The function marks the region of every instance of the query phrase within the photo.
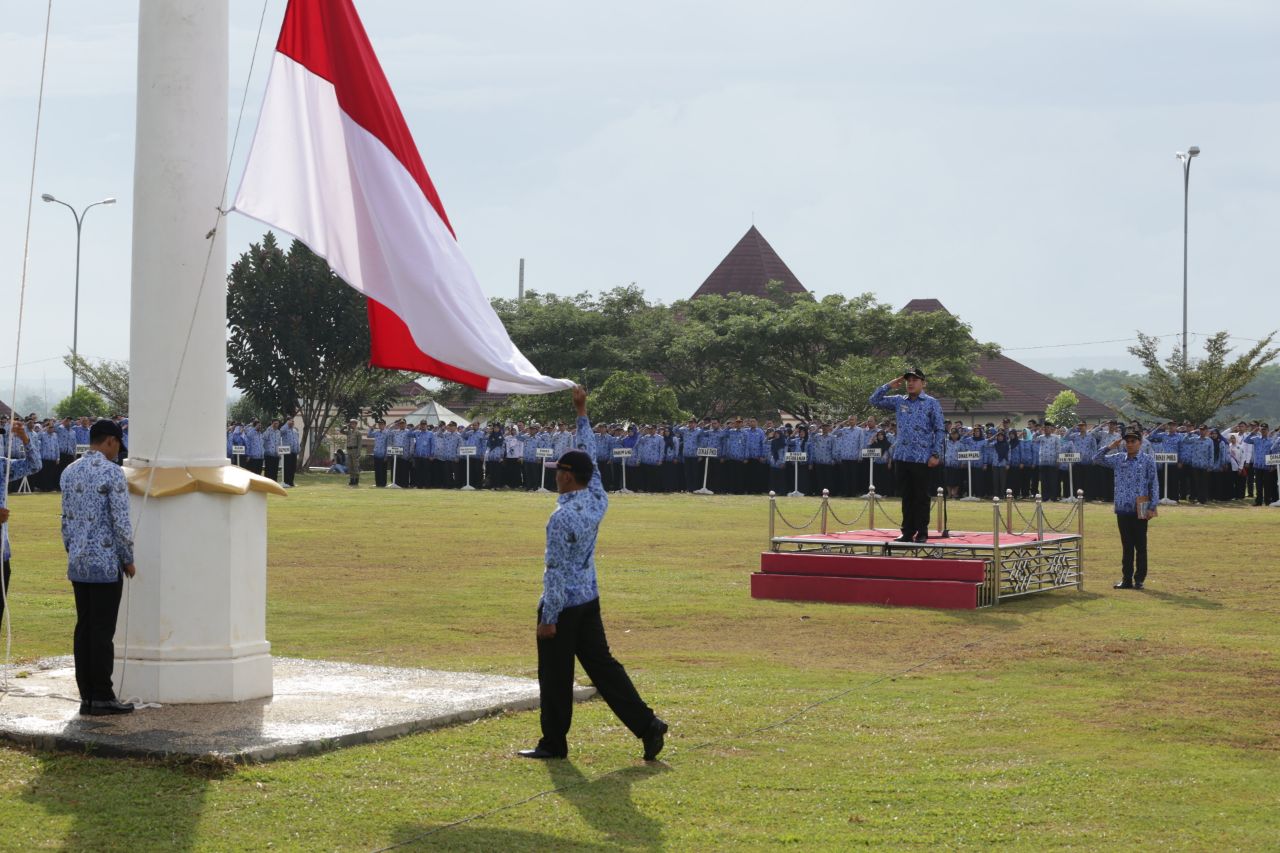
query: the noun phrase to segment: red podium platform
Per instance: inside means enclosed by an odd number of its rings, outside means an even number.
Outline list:
[[[979,590],[986,578],[986,562],[982,560],[828,554],[805,552],[766,552],[761,555],[761,571],[751,576],[752,598],[850,603],[869,603],[949,609],[976,609],[979,605]]]

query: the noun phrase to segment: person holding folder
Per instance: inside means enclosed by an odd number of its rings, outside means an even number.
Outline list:
[[[1115,589],[1143,589],[1148,569],[1147,531],[1149,519],[1155,517],[1160,497],[1156,463],[1152,454],[1140,453],[1142,441],[1141,429],[1134,424],[1124,430],[1122,438],[1098,449],[1093,457],[1093,464],[1111,468],[1114,475],[1114,507],[1122,544],[1122,580],[1114,585]],[[1116,452],[1123,443],[1124,452]]]

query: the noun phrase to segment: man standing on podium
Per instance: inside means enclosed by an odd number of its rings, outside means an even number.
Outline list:
[[[902,501],[902,536],[896,541],[922,543],[928,540],[928,532],[931,488],[934,480],[933,471],[940,463],[944,430],[944,421],[941,406],[937,399],[924,393],[925,375],[917,368],[912,368],[899,377],[878,388],[869,399],[870,404],[895,414],[897,439],[892,450]],[[907,395],[889,395],[888,391],[905,384]]]

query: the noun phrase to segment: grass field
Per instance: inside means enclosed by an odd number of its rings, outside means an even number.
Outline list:
[[[231,768],[105,759],[0,747],[0,849],[371,850],[410,840],[412,849],[536,850],[917,847],[1276,849],[1280,835],[1280,511],[1239,507],[1170,509],[1152,524],[1152,564],[1146,592],[1118,592],[1118,539],[1109,506],[1088,505],[1085,590],[1050,593],[983,611],[962,612],[752,601],[748,578],[766,541],[766,503],[760,498],[635,496],[614,499],[597,550],[603,608],[612,646],[649,702],[673,725],[662,764],[645,765],[638,744],[598,700],[577,708],[568,762],[536,763],[511,757],[537,738],[537,713],[513,714],[398,740],[264,765]],[[543,525],[554,499],[539,495],[350,490],[323,476],[270,503],[269,638],[279,655],[534,676],[533,614],[540,587]],[[57,533],[57,497],[39,495],[12,499],[14,654],[19,661],[69,652],[74,610]],[[951,516],[956,529],[988,529],[989,508],[958,506]],[[785,501],[789,514],[809,516],[816,501]]]

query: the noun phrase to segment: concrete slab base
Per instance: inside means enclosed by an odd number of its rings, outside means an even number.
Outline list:
[[[11,677],[9,694],[0,698],[0,738],[42,749],[79,751],[112,756],[215,758],[240,762],[262,761],[384,739],[455,724],[506,711],[527,710],[539,707],[537,681],[496,675],[398,668],[275,657],[273,697],[233,703],[167,705],[118,716],[81,716],[71,657],[58,657],[16,669],[27,677]],[[575,687],[576,702],[594,696],[595,688]]]

